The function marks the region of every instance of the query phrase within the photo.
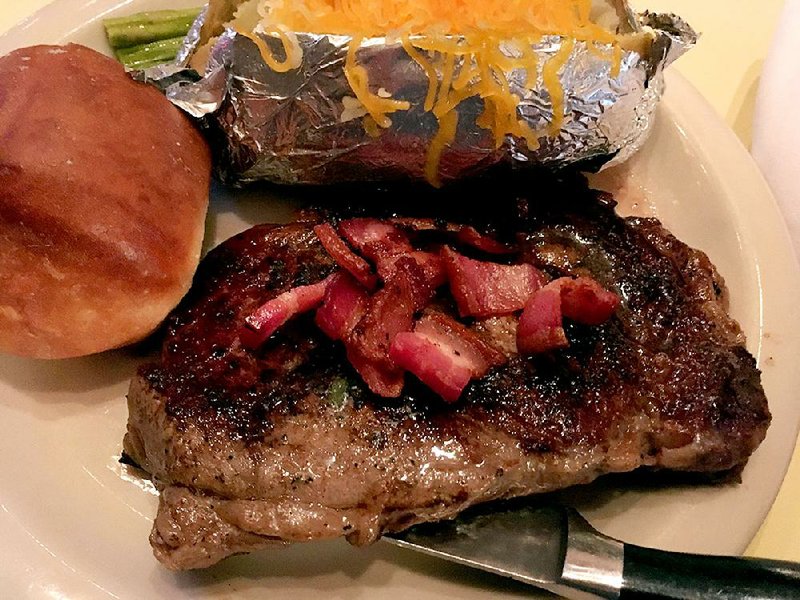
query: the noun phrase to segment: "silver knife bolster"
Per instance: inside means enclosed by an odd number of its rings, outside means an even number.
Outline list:
[[[576,589],[583,593],[586,600],[619,598],[623,582],[624,548],[623,543],[599,533],[575,510],[566,507],[568,528],[567,541],[561,578],[555,588],[563,587],[563,591],[558,589],[551,590],[577,600]]]

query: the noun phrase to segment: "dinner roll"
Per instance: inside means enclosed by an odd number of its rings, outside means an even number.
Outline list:
[[[73,44],[65,46],[38,46],[21,49],[0,58],[0,352],[39,358],[64,358],[94,353],[140,340],[152,332],[188,289],[200,256],[210,179],[210,153],[202,136],[182,113],[152,87],[132,81],[117,62],[86,47]]]

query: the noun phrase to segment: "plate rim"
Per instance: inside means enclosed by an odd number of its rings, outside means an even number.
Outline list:
[[[781,251],[775,264],[759,265],[759,280],[769,287],[774,279],[784,279],[784,287],[800,295],[800,271],[788,232],[777,203],[755,162],[736,136],[692,84],[673,70],[667,73],[669,91],[664,101],[665,109],[671,111],[670,117],[688,132],[687,139],[695,140],[700,126],[726,142],[716,152],[721,156],[705,163],[731,197],[744,196],[748,206],[754,203],[760,209],[768,208],[763,219],[754,225],[760,233],[767,233],[773,237]],[[0,54],[9,48],[19,46],[14,40],[25,40],[37,26],[56,20],[66,32],[52,43],[60,42],[70,37],[80,28],[95,22],[107,14],[126,6],[139,4],[145,0],[55,0],[0,36]],[[12,571],[23,576],[30,575],[31,565],[15,554],[4,561],[7,566],[0,578],[3,589],[9,591],[18,589],[21,597],[35,592],[44,597],[50,593],[44,588],[33,589],[22,577],[12,577]],[[16,544],[32,544],[32,540],[22,524],[0,503],[0,532]],[[737,544],[731,546],[731,552],[742,552],[760,527],[780,489],[779,483],[767,502],[763,502],[761,518],[749,525]],[[784,437],[790,435],[792,440],[796,440],[800,429],[800,407],[790,421],[782,423],[778,429]],[[762,306],[762,330],[771,326],[764,318],[771,319],[775,309],[764,310],[765,303],[774,301],[771,297],[765,300],[763,284],[760,295]],[[774,458],[778,462],[781,482],[787,471],[792,455],[790,451]],[[695,112],[673,109],[678,97],[690,104]],[[774,421],[763,445],[757,452],[761,452],[776,435]],[[736,164],[739,168],[732,171],[735,176],[730,178],[730,170],[724,175],[720,172],[722,164]],[[771,349],[768,343],[765,348],[762,342],[754,353],[760,358]],[[88,581],[85,593],[102,591],[107,592]],[[800,351],[800,338],[794,344]],[[99,6],[105,6],[104,10],[98,12]],[[64,570],[53,567],[52,572]]]

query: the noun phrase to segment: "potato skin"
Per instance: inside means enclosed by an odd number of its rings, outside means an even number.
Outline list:
[[[187,291],[199,259],[208,201],[211,161],[208,146],[190,121],[155,89],[131,80],[117,62],[86,47],[73,44],[65,46],[38,46],[21,49],[0,58],[0,352],[39,358],[66,358],[94,353],[134,342],[151,333]]]

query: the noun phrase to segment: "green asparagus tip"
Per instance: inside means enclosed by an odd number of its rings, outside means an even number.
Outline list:
[[[183,43],[184,37],[177,37],[143,44],[127,48],[122,48],[115,51],[117,59],[128,69],[143,69],[160,64],[168,63],[174,60]]]
[[[105,19],[103,23],[110,46],[115,50],[137,46],[156,41],[185,36],[202,9],[197,7],[192,9],[155,11],[140,13],[124,17]]]

